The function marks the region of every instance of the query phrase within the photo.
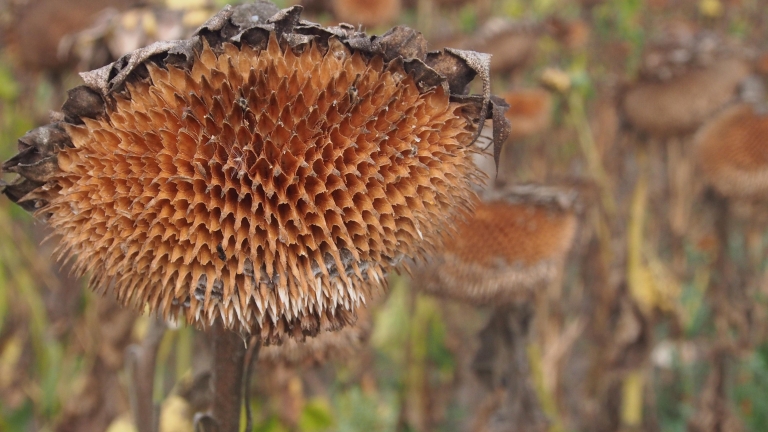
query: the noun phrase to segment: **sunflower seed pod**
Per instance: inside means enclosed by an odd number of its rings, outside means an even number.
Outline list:
[[[442,252],[434,257],[428,264],[415,272],[417,286],[434,295],[444,295],[478,305],[509,305],[528,301],[536,288],[544,287],[562,274],[565,258],[573,240],[577,223],[574,207],[575,193],[552,187],[533,185],[520,185],[507,188],[489,190],[484,200],[477,205],[473,216],[459,224],[456,235],[446,243]]]
[[[21,176],[3,189],[5,194],[47,221],[62,241],[57,255],[73,257],[77,274],[91,273],[91,288],[113,291],[122,303],[204,326],[220,319],[227,328],[259,334],[267,344],[289,335],[300,337],[340,328],[355,321],[355,311],[385,284],[385,275],[404,257],[418,258],[442,243],[449,221],[472,209],[472,186],[482,180],[470,158],[485,118],[494,118],[494,141],[499,147],[509,127],[503,117],[504,104],[490,97],[487,55],[450,49],[428,53],[421,33],[399,26],[379,37],[371,37],[348,26],[326,28],[300,19],[301,7],[279,10],[268,1],[222,9],[188,40],[160,42],[138,50],[101,69],[82,74],[85,85],[72,90],[58,120],[19,139],[20,154],[4,164],[5,169]],[[477,74],[483,79],[483,95],[466,95],[466,87]]]
[[[764,196],[768,191],[768,115],[756,111],[755,106],[749,103],[741,103],[728,108],[706,124],[696,135],[696,157],[700,168],[706,180],[723,195],[733,197],[753,197]]]

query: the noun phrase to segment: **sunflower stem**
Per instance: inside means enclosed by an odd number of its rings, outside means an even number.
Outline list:
[[[244,375],[245,379],[243,384],[244,390],[244,399],[246,411],[246,432],[250,432],[253,427],[253,419],[250,401],[250,387],[252,379],[252,374],[259,356],[261,345],[261,339],[257,336],[252,336],[249,344],[244,366],[245,370]]]
[[[243,397],[244,364],[247,348],[246,344],[239,334],[225,328],[221,322],[217,321],[213,327],[213,372],[212,376],[213,384],[213,398],[212,416],[218,426],[218,432],[240,432],[240,422]]]
[[[136,427],[139,432],[156,432],[158,428],[158,408],[153,399],[154,387],[155,367],[158,350],[167,329],[165,322],[160,319],[151,319],[149,327],[145,336],[140,345],[132,345],[128,350],[126,361],[126,366],[131,377],[130,402]]]
[[[508,394],[508,407],[504,407],[512,412],[512,418],[516,419],[520,427],[519,431],[541,431],[548,430],[549,422],[542,409],[541,401],[533,383],[530,364],[528,356],[528,345],[530,338],[530,328],[534,315],[533,304],[521,304],[496,311],[505,318],[507,326],[506,336],[509,349],[509,374],[506,384],[506,390]]]

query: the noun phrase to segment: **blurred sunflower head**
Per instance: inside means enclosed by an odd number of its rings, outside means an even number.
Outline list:
[[[385,283],[386,274],[404,257],[418,259],[441,243],[451,222],[472,208],[473,185],[482,181],[472,160],[473,144],[486,117],[494,119],[495,142],[504,142],[504,104],[490,97],[487,82],[488,57],[477,53],[447,49],[427,54],[421,33],[399,26],[379,37],[371,37],[348,26],[326,28],[299,19],[300,6],[280,11],[268,2],[224,8],[186,41],[160,42],[134,52],[105,67],[82,75],[86,84],[71,91],[60,117],[20,139],[20,154],[3,164],[5,169],[22,175],[3,189],[7,196],[43,217],[61,239],[59,255],[72,257],[78,274],[90,272],[92,289],[114,292],[122,303],[205,326],[219,319],[229,329],[259,333],[266,342],[340,328],[355,321],[355,311]],[[484,80],[484,95],[466,96],[466,87],[478,73]]]
[[[447,296],[479,305],[510,305],[529,301],[537,288],[545,288],[547,284],[557,280],[561,275],[566,257],[574,238],[577,222],[574,206],[576,197],[575,192],[554,187],[525,184],[493,189],[489,190],[484,200],[477,205],[474,214],[458,226],[456,235],[446,242],[442,251],[415,272],[418,286],[428,292],[436,295]]]
[[[665,137],[692,133],[721,108],[732,101],[744,79],[752,72],[752,54],[749,48],[738,42],[711,31],[699,29],[687,22],[673,20],[666,23],[659,35],[649,38],[641,56],[638,80],[626,88],[621,105],[628,122],[634,129],[658,137]]]
[[[758,198],[764,196],[768,190],[768,145],[766,138],[768,134],[768,115],[759,108],[750,103],[739,103],[725,109],[701,128],[695,138],[696,145],[695,152],[698,164],[706,181],[724,196],[748,198]]]

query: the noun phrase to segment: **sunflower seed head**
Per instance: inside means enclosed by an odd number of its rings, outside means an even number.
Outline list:
[[[20,154],[3,166],[21,177],[3,188],[5,194],[47,220],[61,239],[59,256],[75,256],[75,269],[80,275],[90,270],[93,289],[114,291],[123,303],[204,326],[219,320],[234,330],[259,333],[267,343],[340,328],[354,321],[355,311],[380,289],[389,270],[404,257],[418,259],[441,244],[451,220],[470,211],[479,174],[472,160],[474,140],[485,118],[493,118],[500,140],[508,123],[499,112],[505,106],[491,96],[487,82],[487,63],[481,55],[446,51],[427,53],[421,33],[400,26],[379,37],[370,37],[348,26],[326,28],[300,19],[300,6],[278,11],[265,1],[253,4],[226,8],[203,25],[191,40],[160,42],[136,51],[99,70],[83,74],[86,85],[72,91],[59,121],[34,131],[20,140]],[[486,80],[483,96],[462,94],[475,74]]]

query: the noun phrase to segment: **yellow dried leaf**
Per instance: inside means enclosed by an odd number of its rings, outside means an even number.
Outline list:
[[[643,414],[643,392],[645,383],[645,379],[642,370],[636,370],[629,373],[623,381],[622,390],[621,421],[624,426],[640,426]]]
[[[132,422],[129,414],[124,414],[112,421],[106,430],[106,432],[137,432],[136,428]]]
[[[159,430],[161,432],[193,432],[194,429],[192,420],[193,416],[192,409],[188,402],[183,398],[173,394],[162,403]]]

